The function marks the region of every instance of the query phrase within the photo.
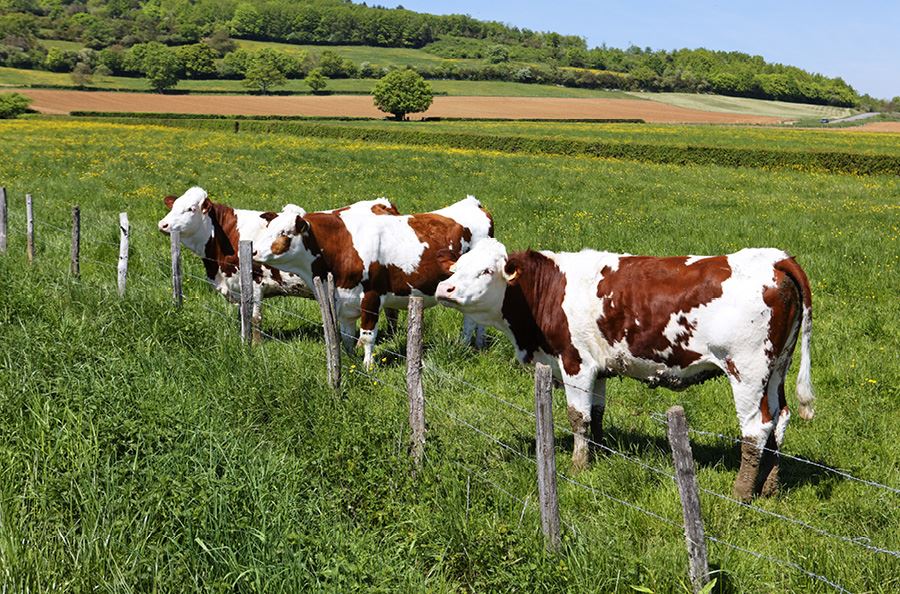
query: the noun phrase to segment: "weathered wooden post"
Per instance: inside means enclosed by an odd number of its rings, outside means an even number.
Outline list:
[[[241,292],[240,301],[240,309],[241,331],[242,342],[249,347],[252,343],[252,318],[253,296],[252,257],[252,241],[248,240],[240,240],[239,244],[240,288]]]
[[[407,362],[406,379],[409,404],[409,420],[411,431],[410,453],[417,468],[421,466],[425,442],[425,404],[421,373],[422,369],[423,347],[423,318],[424,306],[423,297],[415,296],[409,298],[407,345]]]
[[[555,450],[552,410],[552,369],[543,363],[537,363],[535,371],[536,452],[537,477],[542,527],[548,551],[554,552],[558,550],[560,545],[560,524],[556,473]]]
[[[120,239],[118,263],[117,269],[118,275],[118,293],[120,297],[124,297],[126,290],[127,273],[129,253],[129,242],[130,230],[127,212],[119,212]]]
[[[72,207],[72,230],[70,260],[70,272],[73,277],[80,278],[80,209],[78,205]]]
[[[26,249],[27,259],[30,265],[33,262],[35,254],[34,230],[33,200],[31,194],[26,194],[26,235],[27,233],[26,242],[27,240]]]
[[[334,390],[340,389],[341,379],[341,356],[334,296],[334,278],[329,272],[324,283],[320,277],[314,277],[313,288],[321,312],[326,348],[326,362],[329,383]]]
[[[671,447],[683,512],[685,535],[689,558],[689,573],[695,594],[700,591],[708,580],[708,565],[704,529],[701,513],[698,487],[684,410],[681,406],[673,406],[667,411],[668,437]]]
[[[181,254],[180,231],[173,230],[170,234],[171,264],[173,294],[173,298],[176,308],[181,308],[183,299],[182,286]]]
[[[7,217],[7,210],[6,189],[7,188],[0,186],[0,253],[7,253],[7,230],[8,226]]]

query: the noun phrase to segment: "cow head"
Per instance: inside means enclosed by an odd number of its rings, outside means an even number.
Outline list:
[[[260,262],[274,265],[286,271],[298,274],[311,270],[311,266],[316,254],[308,247],[314,243],[310,235],[310,224],[305,220],[306,211],[296,205],[287,204],[282,211],[269,221],[265,229],[261,230],[254,241],[253,258]]]
[[[184,236],[191,236],[205,229],[207,214],[212,205],[205,190],[199,187],[192,187],[179,197],[168,196],[163,200],[170,212],[158,222],[158,229],[167,235],[173,231],[178,231]]]
[[[508,284],[516,282],[517,272],[507,270],[507,251],[503,244],[490,237],[479,242],[469,251],[454,262],[443,257],[442,264],[451,276],[437,285],[435,296],[442,305],[452,307],[470,315],[488,317],[500,311]]]

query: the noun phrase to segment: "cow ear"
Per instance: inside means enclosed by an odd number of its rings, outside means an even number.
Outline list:
[[[269,211],[259,214],[260,218],[264,219],[267,223],[269,223],[278,216],[278,214],[274,212]]]
[[[518,282],[518,278],[520,274],[520,267],[514,262],[510,262],[508,260],[503,269],[504,277],[509,285],[514,285]]]
[[[452,250],[445,248],[437,252],[436,259],[438,264],[443,272],[448,275],[453,274],[455,265],[458,258],[457,253]]]
[[[305,232],[309,229],[309,224],[303,217],[298,215],[295,222],[295,233],[299,235]]]
[[[209,211],[212,205],[212,202],[207,198],[206,197],[201,205],[201,211],[204,215],[205,214]]]
[[[171,210],[173,205],[176,200],[176,197],[174,196],[169,195],[169,196],[164,197],[164,203],[167,209]]]

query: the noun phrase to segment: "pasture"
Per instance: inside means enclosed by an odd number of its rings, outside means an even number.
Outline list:
[[[724,377],[676,393],[620,379],[608,382],[607,443],[627,456],[605,456],[575,477],[568,463],[570,439],[561,390],[554,399],[559,472],[581,483],[560,482],[563,548],[558,556],[544,553],[535,501],[531,370],[514,365],[511,345],[497,333],[486,352],[475,353],[457,343],[460,316],[442,308],[425,312],[427,438],[425,470],[413,477],[406,454],[406,418],[402,332],[375,348],[379,363],[369,376],[345,357],[345,389],[338,397],[327,388],[318,309],[313,302],[284,300],[263,308],[266,343],[248,353],[239,343],[235,310],[189,275],[183,311],[170,307],[168,240],[156,231],[164,197],[201,183],[215,200],[242,207],[278,210],[289,201],[313,211],[386,194],[405,212],[430,210],[474,193],[495,216],[497,237],[512,249],[597,249],[654,255],[723,253],[749,246],[778,246],[797,256],[813,285],[812,375],[818,396],[816,419],[791,421],[783,451],[895,489],[866,484],[793,459],[782,461],[782,493],[744,507],[705,492],[701,498],[718,592],[822,592],[833,588],[798,567],[853,592],[893,592],[900,588],[900,558],[864,546],[900,550],[900,447],[895,434],[899,417],[900,179],[885,177],[638,163],[582,157],[522,154],[95,122],[33,119],[0,123],[0,182],[10,195],[10,247],[0,258],[0,460],[0,581],[6,590],[155,590],[338,591],[633,591],[632,586],[671,593],[688,587],[676,485],[648,468],[672,469],[660,413],[679,402],[693,429],[738,438],[733,402]],[[715,435],[693,434],[701,488],[728,496],[739,461],[736,445]],[[128,295],[122,300],[114,293],[119,211],[128,211],[133,227]],[[67,277],[69,212],[73,203],[82,206],[82,279]],[[23,193],[35,195],[39,250],[33,267],[25,263]],[[893,136],[880,136],[885,146],[863,135],[841,135],[840,142],[860,142],[863,150],[893,153]],[[759,143],[756,130],[730,128],[726,135]],[[186,273],[202,276],[199,260],[185,253]],[[788,404],[793,407],[796,361],[786,387]]]

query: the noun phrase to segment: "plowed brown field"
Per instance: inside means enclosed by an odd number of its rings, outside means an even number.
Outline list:
[[[38,90],[26,89],[18,91],[32,98],[32,108],[43,113],[65,114],[75,110],[239,115],[380,116],[385,115],[376,109],[370,96],[257,96],[235,95],[168,95],[133,93]],[[541,118],[546,119],[639,118],[649,122],[670,123],[736,123],[767,124],[780,122],[780,118],[704,111],[678,107],[652,101],[623,99],[593,99],[509,97],[455,97],[436,97],[432,106],[424,115],[434,117],[507,118],[512,119]]]
[[[842,128],[842,130],[864,132],[881,132],[900,133],[900,122],[891,122],[886,121],[882,122],[874,122],[862,125],[862,126],[850,128]]]

